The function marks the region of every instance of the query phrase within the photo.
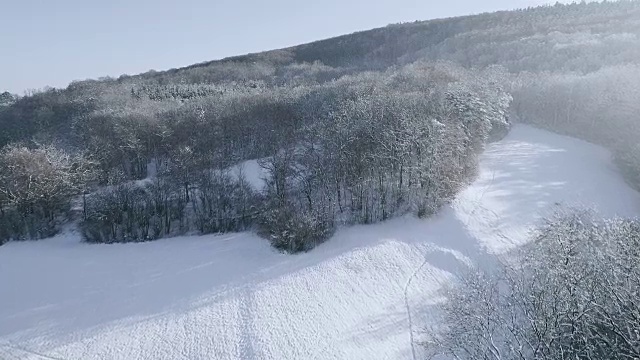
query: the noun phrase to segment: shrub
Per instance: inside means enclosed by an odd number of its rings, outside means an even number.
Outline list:
[[[335,229],[333,220],[327,213],[311,212],[297,209],[290,205],[268,207],[261,215],[259,221],[259,232],[263,237],[267,238],[276,249],[290,253],[295,253],[307,251],[328,239],[333,233]]]

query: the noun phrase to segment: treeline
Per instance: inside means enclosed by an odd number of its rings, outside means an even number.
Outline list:
[[[272,88],[248,87],[238,91],[233,84],[221,91],[198,92],[192,87],[156,87],[152,97],[140,95],[148,88],[122,93],[103,92],[101,98],[90,101],[96,109],[73,119],[68,140],[44,147],[33,141],[18,148],[26,165],[18,167],[10,165],[17,145],[6,146],[5,178],[0,179],[0,189],[13,196],[4,205],[6,229],[21,228],[4,235],[4,239],[42,238],[53,234],[66,217],[79,216],[84,239],[93,242],[145,241],[186,232],[208,233],[243,230],[254,226],[279,248],[290,252],[305,251],[327,238],[338,224],[371,223],[409,212],[426,217],[447,201],[475,175],[478,155],[491,134],[508,130],[507,111],[511,98],[497,85],[506,75],[497,69],[475,72],[444,64],[417,63],[402,68],[344,76],[332,82],[307,86],[297,85]],[[45,195],[49,188],[34,189],[17,177],[66,186],[54,203],[42,203],[36,212],[30,209],[31,222],[13,224],[24,212],[22,203],[33,205],[36,197]],[[230,168],[247,159],[258,159],[268,173],[265,190],[252,188],[243,176]],[[37,195],[29,196],[8,189],[13,184],[25,185]],[[85,175],[63,183],[60,179],[77,171]],[[198,96],[187,98],[172,94],[193,90]],[[81,195],[72,214],[72,195]],[[51,165],[56,172],[44,179],[44,174]],[[82,153],[71,159],[70,152]]]
[[[20,98],[6,111],[0,112],[0,146],[19,140],[29,140],[34,136],[49,136],[53,133],[66,134],[73,119],[112,104],[115,97],[121,101],[133,95],[148,99],[183,101],[232,89],[239,92],[256,89],[270,89],[285,86],[307,86],[321,84],[365,71],[384,71],[389,67],[406,65],[420,60],[453,62],[465,67],[483,68],[500,64],[514,74],[547,72],[588,74],[605,67],[637,64],[640,57],[640,3],[636,1],[604,1],[539,7],[446,19],[399,24],[279,50],[224,59],[161,72],[151,71],[140,75],[75,82],[63,90],[49,90]]]

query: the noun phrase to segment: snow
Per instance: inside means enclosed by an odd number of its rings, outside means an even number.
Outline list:
[[[426,221],[404,216],[381,224],[343,228],[328,242],[305,254],[293,256],[275,253],[265,241],[250,233],[166,239],[150,243],[119,245],[91,245],[80,243],[77,235],[71,231],[53,239],[38,242],[10,243],[0,248],[0,359],[411,359],[411,338],[420,339],[419,329],[429,323],[429,307],[440,300],[437,290],[462,266],[508,250],[525,242],[532,227],[558,204],[590,206],[605,215],[636,216],[640,207],[640,195],[629,188],[618,174],[606,150],[581,141],[518,125],[505,140],[490,145],[482,157],[479,178],[436,216]]]
[[[238,179],[240,174],[244,175],[245,179],[250,187],[257,191],[261,191],[265,189],[266,183],[265,179],[269,178],[267,170],[261,167],[258,160],[248,160],[236,165],[229,168],[229,172],[233,178]]]

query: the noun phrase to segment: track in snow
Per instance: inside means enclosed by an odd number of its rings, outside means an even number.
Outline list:
[[[596,207],[604,215],[636,216],[640,207],[640,195],[628,188],[609,160],[608,152],[594,145],[524,126],[516,126],[506,140],[490,145],[482,157],[479,178],[436,216],[424,221],[407,217],[369,226],[357,226],[341,230],[331,240],[307,254],[289,256],[276,253],[264,241],[251,234],[173,238],[150,243],[121,245],[82,245],[74,233],[40,242],[6,244],[0,251],[0,358],[8,359],[408,359],[412,357],[411,338],[419,338],[419,328],[428,322],[428,307],[440,300],[437,291],[461,266],[510,249],[526,241],[529,230],[558,203]]]

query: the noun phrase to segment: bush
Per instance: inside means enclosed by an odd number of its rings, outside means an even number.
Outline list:
[[[45,216],[39,208],[35,207],[31,211],[27,210],[23,212],[13,207],[8,207],[3,209],[0,215],[0,243],[11,241],[34,240],[55,236],[58,232],[63,219],[63,211],[58,208],[58,216],[52,218],[49,216]]]
[[[41,208],[37,207],[31,209],[19,210],[14,207],[4,208],[0,217],[0,243],[12,240],[20,241],[25,240],[34,240],[47,238],[55,235],[60,231],[60,226],[64,221],[69,209],[58,208],[54,216],[44,213]]]
[[[261,215],[259,221],[259,232],[263,237],[267,238],[276,249],[290,253],[296,253],[310,250],[330,237],[333,233],[335,229],[333,219],[327,214],[317,212],[301,211],[290,205],[268,207]]]

